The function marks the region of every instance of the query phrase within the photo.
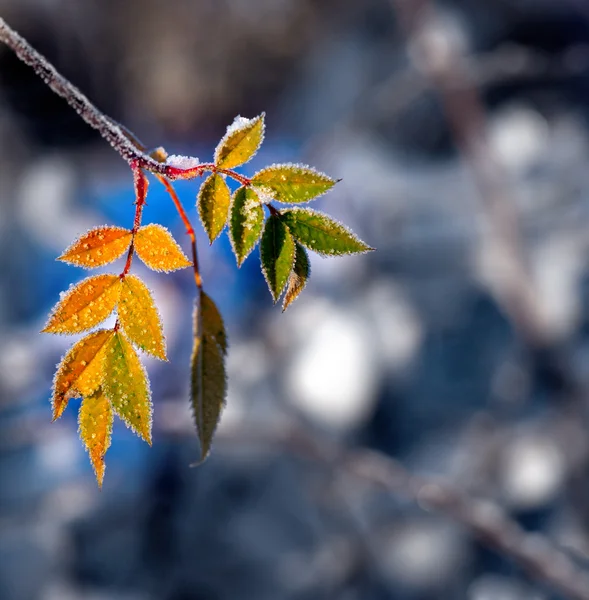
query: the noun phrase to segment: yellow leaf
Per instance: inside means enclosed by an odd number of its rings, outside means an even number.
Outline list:
[[[65,295],[55,307],[46,326],[42,331],[46,333],[63,333],[72,334],[87,330],[104,321],[114,310],[120,294],[120,278],[116,275],[104,274],[87,278],[78,284]]]
[[[105,394],[110,401],[115,412],[125,423],[129,427],[151,445],[151,394],[147,376],[138,356],[130,343],[121,332],[117,331],[111,339],[105,355],[103,390]]]
[[[90,395],[99,387],[102,381],[102,358],[109,341],[114,334],[113,330],[99,330],[88,335],[80,340],[70,349],[61,362],[54,378],[52,402],[53,410],[53,421],[61,416],[67,405],[69,398],[79,395]]]
[[[119,321],[130,340],[142,350],[153,355],[162,360],[167,360],[166,355],[165,342],[160,317],[149,290],[139,278],[133,275],[126,275],[122,282],[121,294],[119,299],[118,310]]]
[[[229,215],[229,209],[231,201],[231,195],[230,190],[223,177],[216,173],[210,175],[203,183],[199,191],[197,199],[197,207],[201,221],[211,244],[212,244],[222,231],[226,225]]]
[[[219,143],[215,151],[214,161],[217,167],[228,169],[241,165],[250,160],[255,154],[259,148],[263,140],[264,134],[264,112],[260,115],[252,119],[248,119],[243,117],[237,117],[232,124],[228,127],[225,135]]]
[[[88,268],[93,268],[108,264],[121,256],[128,248],[131,242],[132,234],[130,230],[119,227],[107,227],[95,228],[85,234],[65,250],[65,252],[57,259],[67,263]]]
[[[144,263],[150,268],[154,270],[167,272],[186,267],[191,266],[192,262],[186,256],[180,247],[167,230],[159,224],[150,224],[140,228],[136,233],[134,241],[135,252]]]
[[[99,387],[92,395],[83,398],[79,413],[79,434],[89,453],[98,484],[102,488],[105,469],[104,456],[110,445],[113,421],[113,411],[110,403],[103,393],[103,389]]]
[[[194,343],[191,364],[191,402],[201,447],[201,457],[199,463],[203,463],[210,451],[213,437],[225,404],[226,388],[226,376],[224,356],[227,343],[225,332],[220,315],[213,302],[205,293],[201,292],[200,299],[195,312],[194,325]]]

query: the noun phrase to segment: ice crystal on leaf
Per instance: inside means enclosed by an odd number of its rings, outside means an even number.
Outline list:
[[[243,164],[250,160],[256,153],[262,143],[264,135],[264,112],[261,115],[253,119],[248,119],[240,116],[236,117],[233,123],[228,127],[225,135],[219,143],[215,151],[214,161],[216,166],[220,168],[229,169]]]
[[[211,245],[222,231],[227,223],[231,198],[230,191],[224,178],[217,174],[211,174],[202,185],[197,198],[197,208],[204,228],[209,238]]]
[[[283,291],[294,265],[295,253],[295,242],[291,234],[278,215],[272,215],[267,219],[262,236],[260,253],[263,273],[275,303],[277,302]]]

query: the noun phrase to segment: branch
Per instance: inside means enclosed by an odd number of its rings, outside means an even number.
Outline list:
[[[138,149],[129,138],[124,128],[94,106],[90,100],[74,85],[57,71],[53,65],[30,45],[26,40],[15,31],[0,17],[0,41],[4,42],[17,56],[21,61],[30,66],[52,91],[63,98],[82,118],[89,125],[98,131],[103,138],[117,151],[122,158],[130,164],[135,164],[137,168],[142,169],[174,179],[181,178],[186,169],[182,169],[158,162]]]
[[[336,467],[369,484],[385,490],[396,497],[403,497],[415,502],[423,509],[436,512],[465,527],[485,544],[496,549],[530,575],[575,600],[589,600],[589,574],[578,566],[568,555],[542,535],[525,531],[497,505],[489,500],[477,499],[445,482],[416,476],[408,472],[401,463],[379,452],[366,449],[349,450],[336,443],[327,442],[312,435],[304,425],[296,423],[289,426],[272,429],[265,426],[263,430],[243,426],[222,430],[220,434],[221,439],[234,443],[273,444],[287,449],[296,454],[327,465],[332,472]]]

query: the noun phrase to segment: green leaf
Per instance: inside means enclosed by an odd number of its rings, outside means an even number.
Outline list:
[[[254,156],[262,143],[264,135],[264,113],[253,119],[248,119],[238,116],[228,128],[226,133],[219,143],[215,151],[214,160],[216,166],[221,168],[228,169],[244,164]]]
[[[195,311],[194,324],[194,344],[191,365],[191,402],[201,447],[201,456],[198,464],[202,463],[210,452],[212,441],[225,404],[226,388],[225,353],[227,345],[227,338],[221,317],[214,303],[205,293],[201,292]]]
[[[266,168],[255,174],[251,180],[251,184],[259,188],[262,193],[280,202],[287,203],[303,203],[318,197],[326,192],[337,182],[324,174],[308,166],[292,164],[277,164]]]
[[[361,253],[373,250],[346,227],[322,213],[308,209],[295,208],[281,212],[283,221],[297,241],[307,248],[323,255],[337,255]]]
[[[283,312],[290,306],[303,290],[307,282],[310,275],[310,267],[309,258],[305,248],[296,242],[296,253],[294,266],[289,278],[284,300],[283,303]]]
[[[275,303],[277,302],[286,284],[293,267],[295,256],[295,241],[282,221],[280,215],[271,215],[266,221],[261,241],[261,256],[262,270]]]
[[[258,196],[253,189],[244,187],[239,187],[233,195],[230,213],[230,225],[229,230],[232,247],[237,259],[238,266],[240,266],[255,247],[261,235],[264,219],[264,213]]]
[[[230,191],[223,177],[217,174],[211,174],[204,182],[200,189],[197,200],[197,206],[202,223],[211,243],[217,238],[224,228],[228,218],[230,204],[231,200]]]
[[[103,389],[115,412],[125,423],[129,427],[151,445],[151,416],[152,412],[151,397],[147,376],[137,354],[130,343],[121,332],[117,331],[112,337],[105,355]]]

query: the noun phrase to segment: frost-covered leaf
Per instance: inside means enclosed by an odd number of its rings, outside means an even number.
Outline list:
[[[65,409],[70,398],[80,395],[91,395],[101,384],[103,379],[102,364],[105,349],[114,334],[113,330],[100,330],[89,334],[77,342],[66,354],[59,365],[54,379],[52,400],[53,414],[53,420],[59,418]]]
[[[201,298],[200,303],[204,334],[209,336],[214,339],[221,349],[223,354],[227,354],[228,342],[224,322],[222,317],[214,301],[202,290],[200,296]]]
[[[140,227],[135,236],[134,243],[134,248],[137,255],[148,267],[156,271],[168,272],[193,265],[172,236],[169,231],[159,224],[149,224],[145,226]]]
[[[197,206],[201,221],[211,244],[223,230],[227,221],[231,199],[230,190],[224,178],[217,174],[211,174],[204,182],[200,189],[197,200]]]
[[[165,341],[160,317],[149,290],[143,282],[135,275],[126,275],[122,281],[118,309],[118,316],[120,323],[130,340],[142,350],[162,360],[167,360],[166,356]]]
[[[307,282],[310,275],[310,265],[308,255],[304,247],[297,242],[296,247],[295,261],[293,269],[289,277],[283,304],[283,312],[287,309],[303,290]]]
[[[195,311],[194,322],[194,344],[191,365],[191,402],[201,447],[201,457],[199,463],[203,463],[210,451],[213,437],[225,404],[226,388],[226,377],[224,356],[226,348],[226,336],[220,315],[213,302],[205,293],[201,292]]]
[[[129,427],[151,445],[151,416],[152,412],[150,388],[146,373],[136,352],[121,331],[117,331],[111,339],[105,356],[103,389],[105,394],[110,401],[115,412],[125,423]]]
[[[219,143],[215,151],[214,160],[216,166],[222,168],[229,169],[243,164],[250,160],[255,154],[259,148],[263,140],[264,134],[264,112],[257,117],[250,119],[238,116],[228,128],[226,133]]]
[[[252,185],[260,188],[266,195],[270,195],[279,202],[288,203],[302,203],[307,202],[325,193],[337,182],[324,174],[308,166],[293,164],[277,164],[268,167],[255,174],[251,180]]]
[[[79,414],[79,431],[80,437],[87,449],[94,470],[98,485],[102,487],[105,469],[104,456],[110,445],[113,421],[113,410],[109,401],[103,393],[102,389],[98,388],[94,393],[84,398],[81,404]]]
[[[46,333],[62,333],[71,334],[85,331],[104,321],[114,310],[120,294],[120,280],[117,275],[109,274],[103,274],[87,278],[79,283],[66,293],[54,308],[47,324],[42,331]]]
[[[253,189],[244,187],[240,187],[235,192],[233,196],[230,211],[230,225],[229,230],[232,247],[236,257],[238,266],[240,266],[255,247],[261,235],[264,221],[264,213],[259,198]]]
[[[262,270],[275,303],[277,302],[286,284],[293,267],[295,256],[295,242],[289,231],[278,215],[271,215],[266,221],[261,241],[260,251]]]
[[[323,255],[337,255],[362,253],[373,250],[346,227],[321,212],[305,209],[295,208],[281,212],[283,221],[297,241],[307,248]]]
[[[90,230],[67,248],[58,260],[71,264],[87,268],[92,268],[105,265],[120,257],[128,248],[131,242],[132,234],[130,230],[124,228],[111,226],[105,226]]]

